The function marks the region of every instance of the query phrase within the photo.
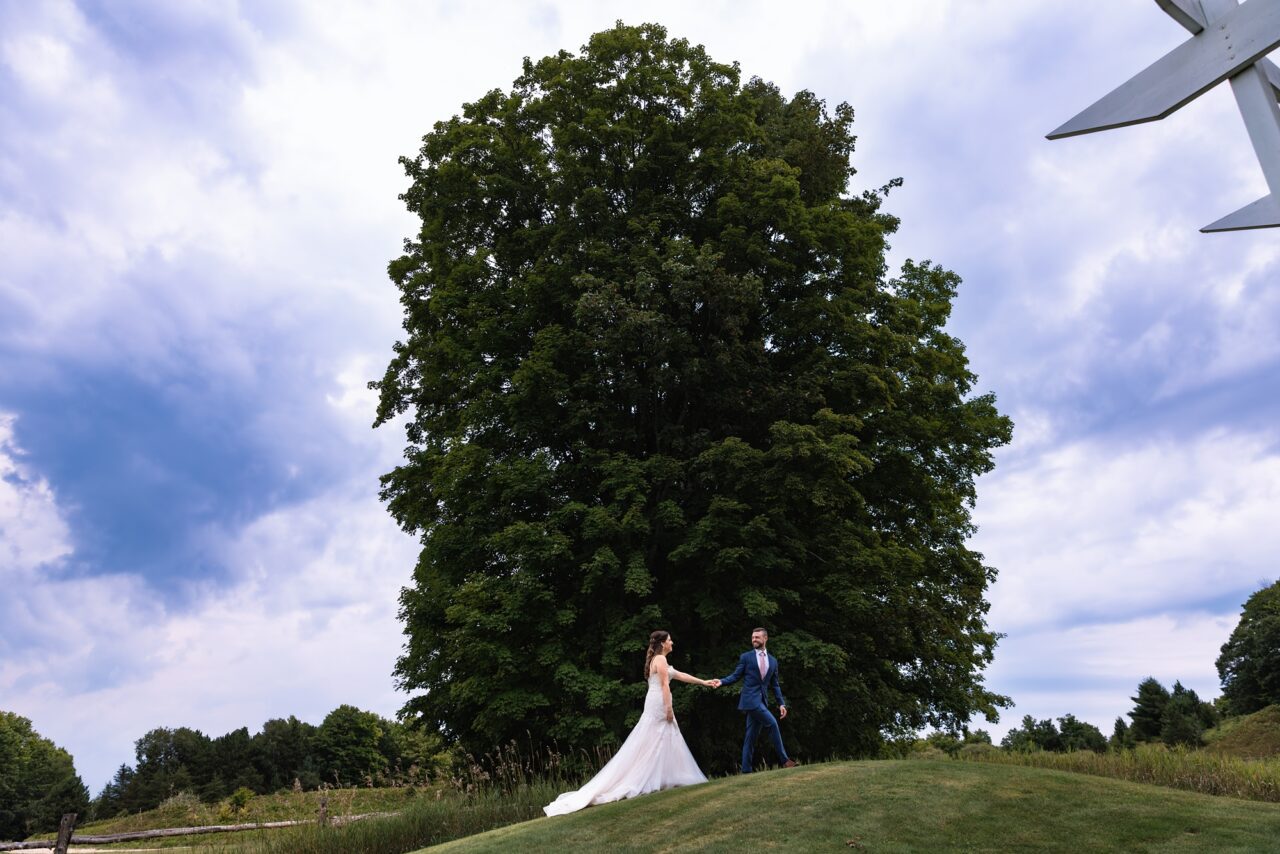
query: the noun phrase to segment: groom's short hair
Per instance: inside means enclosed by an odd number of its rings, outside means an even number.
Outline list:
[[[769,634],[767,629],[762,627],[758,627],[752,630],[753,634],[757,633],[761,633],[767,637]]]

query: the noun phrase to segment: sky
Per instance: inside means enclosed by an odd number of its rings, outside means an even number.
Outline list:
[[[1267,189],[1228,87],[1221,85],[1163,121],[1049,143],[1044,135],[1188,37],[1150,0],[810,2],[519,2],[467,3],[0,0],[0,708],[30,718],[38,732],[69,750],[94,795],[154,726],[189,726],[213,735],[292,714],[315,723],[342,702],[392,717],[404,701],[390,675],[403,641],[395,598],[410,578],[417,544],[394,525],[377,498],[377,477],[397,464],[404,440],[395,426],[372,431],[374,399],[364,384],[382,373],[401,328],[398,298],[385,269],[415,225],[396,197],[407,185],[397,157],[412,154],[432,124],[519,75],[521,59],[577,47],[616,21],[656,23],[792,93],[804,89],[856,109],[855,193],[904,178],[885,206],[902,219],[889,262],[931,259],[963,277],[949,330],[965,342],[981,392],[994,392],[1016,432],[978,488],[973,545],[1000,574],[990,591],[989,625],[1003,635],[986,683],[1016,702],[989,731],[997,738],[1023,717],[1078,716],[1108,732],[1145,676],[1217,696],[1216,658],[1249,594],[1276,579],[1280,532],[1280,248],[1275,231],[1203,235],[1198,228],[1262,196]]]

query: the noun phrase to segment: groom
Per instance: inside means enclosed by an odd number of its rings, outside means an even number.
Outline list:
[[[786,719],[787,710],[779,682],[777,659],[767,652],[768,631],[763,628],[755,628],[751,636],[752,650],[742,654],[735,670],[728,676],[712,681],[714,688],[744,679],[738,709],[746,713],[746,731],[742,755],[742,773],[751,773],[755,744],[762,729],[767,733],[784,768],[796,766],[795,761],[789,758],[783,746],[778,722],[767,708],[767,689],[771,686],[780,704],[779,718]]]

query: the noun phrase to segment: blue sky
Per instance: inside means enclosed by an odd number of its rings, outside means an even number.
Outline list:
[[[855,106],[859,192],[903,176],[887,207],[903,219],[890,261],[933,259],[965,278],[950,327],[968,346],[973,368],[1017,424],[1014,441],[980,484],[975,545],[1001,573],[991,592],[991,626],[1005,634],[988,682],[1018,703],[992,731],[998,736],[1022,716],[1076,715],[1108,731],[1141,678],[1179,679],[1208,698],[1219,693],[1213,662],[1247,595],[1276,578],[1280,528],[1280,246],[1273,231],[1204,236],[1196,229],[1260,197],[1266,188],[1227,87],[1219,87],[1163,122],[1049,143],[1043,136],[1187,36],[1149,0],[1008,3],[905,0],[893,3],[444,3],[0,2],[0,637],[0,707],[31,717],[39,731],[70,751],[95,794],[150,727],[188,725],[213,734],[291,714],[315,721],[344,701],[391,716],[402,702],[389,676],[401,643],[395,600],[417,552],[376,501],[376,477],[397,462],[402,440],[394,429],[371,431],[373,400],[364,383],[381,372],[399,328],[399,306],[384,269],[414,225],[396,197],[405,184],[397,162],[439,118],[518,75],[520,59],[575,47],[616,20],[657,22],[780,86]]]

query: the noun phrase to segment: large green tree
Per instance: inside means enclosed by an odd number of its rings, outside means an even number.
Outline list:
[[[1008,441],[1012,427],[988,395],[977,394],[961,342],[944,330],[959,278],[931,263],[906,263],[896,278],[886,274],[886,239],[898,222],[879,208],[887,189],[850,195],[853,111],[801,92],[791,98],[654,26],[620,26],[593,36],[582,51],[528,61],[510,91],[492,90],[426,135],[417,157],[401,159],[412,184],[402,198],[422,225],[388,271],[401,292],[406,334],[381,381],[378,425],[407,417],[405,462],[383,478],[383,495],[399,524],[422,537],[421,557],[401,602],[408,643],[396,670],[411,716],[482,752],[525,733],[575,747],[618,737],[639,713],[644,640],[655,627],[674,632],[676,666],[711,677],[729,671],[755,625],[769,626],[791,708],[786,737],[801,757],[868,751],[888,729],[955,728],[1008,702],[982,684],[997,637],[986,625],[984,594],[995,573],[967,546],[975,477],[992,468],[991,450]],[[680,687],[675,701],[695,750],[714,767],[732,760],[741,724],[732,697]]]
[[[1061,734],[1051,719],[1037,720],[1029,715],[1025,715],[1020,726],[1007,732],[1001,742],[1001,747],[1012,751],[1028,752],[1039,750],[1054,752],[1062,752],[1063,746]]]
[[[33,833],[57,830],[62,814],[73,812],[83,817],[87,812],[89,801],[88,791],[75,771],[71,755],[34,730],[29,719],[7,711],[0,711],[0,840],[21,840]]]
[[[316,727],[291,715],[286,719],[272,719],[264,723],[261,733],[254,737],[259,746],[258,763],[264,782],[264,791],[270,791],[291,787],[296,779],[303,788],[314,788],[321,783],[318,758],[314,756],[313,746],[316,735]]]
[[[1280,704],[1280,580],[1252,594],[1244,603],[1240,621],[1223,647],[1216,663],[1227,707],[1231,714],[1249,714],[1272,704]]]
[[[1147,677],[1138,686],[1136,696],[1130,698],[1135,704],[1133,710],[1127,713],[1133,722],[1129,731],[1132,738],[1139,742],[1159,741],[1163,724],[1163,717],[1170,700],[1170,692],[1154,677]]]
[[[325,781],[340,785],[360,785],[388,771],[388,760],[379,749],[387,732],[386,722],[378,715],[344,704],[330,712],[317,729],[315,743]]]
[[[1201,737],[1206,726],[1202,716],[1203,707],[1208,705],[1201,702],[1194,691],[1186,688],[1176,680],[1161,719],[1160,738],[1165,744],[1198,747],[1203,742]]]
[[[1105,752],[1107,745],[1107,739],[1095,725],[1084,721],[1080,721],[1070,713],[1058,719],[1059,724],[1062,750],[1068,752],[1088,750],[1099,753]]]

